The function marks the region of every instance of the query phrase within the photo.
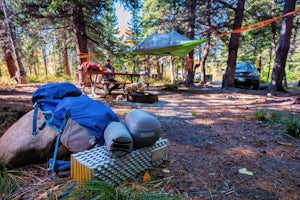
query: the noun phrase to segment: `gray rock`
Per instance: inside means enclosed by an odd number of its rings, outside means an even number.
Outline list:
[[[47,126],[42,130],[38,130],[38,135],[32,135],[33,110],[26,114],[10,127],[4,134],[0,139],[0,162],[6,166],[18,167],[30,164],[46,162],[52,155],[53,153],[53,147],[57,133],[57,132]],[[37,126],[39,126],[43,121],[43,116],[40,111],[38,115]]]

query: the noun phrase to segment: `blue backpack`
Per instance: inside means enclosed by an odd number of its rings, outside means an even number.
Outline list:
[[[63,121],[57,121],[57,120],[54,116],[54,112],[57,105],[61,102],[63,98],[72,96],[73,97],[78,97],[82,95],[82,93],[77,87],[72,84],[67,82],[62,82],[64,83],[51,83],[43,85],[33,92],[32,97],[32,102],[34,105],[34,113],[33,126],[33,130],[32,134],[35,135],[37,134],[36,125],[37,113],[39,109],[41,110],[45,117],[44,123],[38,129],[42,129],[46,124],[53,129],[57,131],[61,129],[63,125]]]
[[[82,95],[82,92],[74,85],[67,82],[61,83],[52,83],[44,85],[35,90],[32,96],[32,101],[34,105],[33,128],[33,135],[37,135],[37,115],[39,110],[44,114],[44,122],[39,127],[40,131],[46,125],[58,132],[55,145],[53,159],[51,159],[50,168],[51,178],[53,178],[53,174],[56,162],[56,156],[59,144],[60,138],[63,133],[68,120],[70,119],[86,129],[89,133],[95,137],[99,145],[104,145],[104,130],[111,122],[115,121],[119,122],[119,118],[109,107],[104,104],[90,98],[86,95]]]

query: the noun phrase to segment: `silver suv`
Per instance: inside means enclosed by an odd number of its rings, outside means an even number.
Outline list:
[[[260,76],[259,72],[256,68],[254,64],[251,62],[238,62],[236,65],[235,73],[234,78],[234,85],[237,86],[251,87],[255,90],[259,89],[260,80]],[[222,86],[224,86],[224,78],[226,74],[223,74],[223,77]]]

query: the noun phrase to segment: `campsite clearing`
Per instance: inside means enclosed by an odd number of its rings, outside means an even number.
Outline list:
[[[135,103],[115,100],[117,93],[109,96],[104,99],[100,97],[99,101],[106,102],[117,114],[123,121],[125,115],[133,109],[142,109],[156,116],[162,124],[162,137],[168,140],[168,160],[157,168],[150,171],[151,178],[157,179],[170,178],[170,182],[163,188],[169,193],[183,193],[187,199],[298,199],[300,195],[300,140],[287,135],[284,127],[280,124],[269,124],[255,119],[253,115],[260,110],[275,110],[281,113],[294,112],[295,115],[300,115],[299,92],[280,93],[276,96],[268,96],[266,91],[257,90],[233,89],[223,92],[218,84],[202,87],[179,87],[178,92],[170,92],[157,87],[150,87],[159,93],[159,101],[152,104]],[[13,117],[19,117],[32,109],[31,94],[37,88],[31,87],[24,87],[20,88],[0,88],[0,109],[3,116],[0,120],[0,137],[11,125]],[[47,164],[26,166],[20,169],[29,172],[20,179],[20,185],[27,188],[29,182],[48,180],[48,176],[46,172]],[[37,192],[27,189],[27,196]],[[40,186],[35,189],[44,194]],[[43,184],[48,183],[51,189],[51,182],[44,181]],[[22,195],[26,200],[26,194]]]

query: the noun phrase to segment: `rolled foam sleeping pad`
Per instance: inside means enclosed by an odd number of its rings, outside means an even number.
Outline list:
[[[125,116],[125,124],[130,132],[133,139],[133,147],[136,148],[141,148],[150,146],[154,145],[156,141],[160,138],[161,134],[161,125],[157,118],[150,114],[142,110],[134,110],[130,112]]]
[[[111,122],[106,128],[104,132],[104,136],[106,147],[110,155],[113,157],[119,158],[124,156],[128,154],[132,151],[133,145],[133,140],[131,135],[125,125],[120,122]]]

